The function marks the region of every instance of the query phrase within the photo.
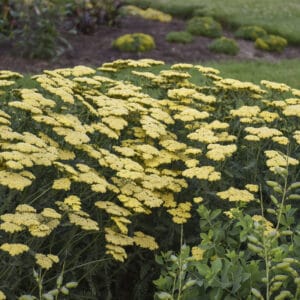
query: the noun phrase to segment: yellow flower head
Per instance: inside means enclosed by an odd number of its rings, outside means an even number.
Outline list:
[[[203,258],[203,256],[205,252],[205,250],[199,247],[195,246],[194,247],[193,246],[191,250],[192,254],[192,257],[197,261],[201,261]]]
[[[258,192],[259,188],[259,186],[255,184],[246,184],[245,187],[248,191],[253,192]]]
[[[6,300],[7,299],[5,294],[0,290],[0,300]]]
[[[1,245],[0,248],[2,250],[9,253],[9,255],[14,256],[19,255],[23,253],[28,251],[29,249],[30,248],[26,245],[18,243],[14,243],[8,244],[10,243],[5,243]]]
[[[153,237],[145,234],[143,232],[137,231],[135,231],[133,239],[135,244],[143,248],[149,249],[150,250],[154,250],[158,248],[158,246]]]
[[[230,189],[220,192],[218,192],[217,195],[222,199],[235,202],[241,201],[242,202],[249,202],[253,200],[254,200],[254,195],[248,191],[246,190],[242,190],[232,187],[228,188]]]
[[[53,264],[54,263],[58,263],[59,261],[59,260],[58,256],[50,254],[46,255],[40,253],[36,253],[35,255],[36,263],[42,268],[47,270],[51,268]]]
[[[80,211],[81,209],[81,202],[79,197],[75,195],[72,195],[68,196],[68,197],[64,199],[64,204],[68,205],[72,210],[76,211]]]

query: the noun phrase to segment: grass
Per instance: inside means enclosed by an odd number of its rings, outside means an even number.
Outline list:
[[[293,59],[291,60],[284,60],[274,63],[263,61],[237,61],[233,60],[219,61],[201,62],[200,64],[218,69],[221,73],[220,75],[225,78],[231,78],[243,81],[249,81],[259,85],[261,80],[267,80],[286,84],[294,88],[300,89],[300,59]],[[198,76],[198,71],[191,71],[193,78],[193,82],[198,83],[202,81],[202,76]],[[160,70],[165,69],[165,66],[155,66],[146,70],[157,74]],[[122,75],[127,80],[132,77],[131,73],[127,70],[123,73],[118,74],[118,79],[122,79]]]
[[[223,0],[215,0],[213,1],[206,1],[206,9],[208,13],[236,27],[242,25],[259,25],[271,33],[280,35],[288,39],[289,42],[295,44],[300,44],[300,4],[299,0],[289,0],[285,1],[279,0],[246,0],[248,1],[240,0],[235,0],[227,1],[225,6]]]
[[[236,28],[242,25],[258,25],[263,27],[269,32],[273,34],[278,34],[286,38],[291,44],[300,44],[300,4],[299,0],[289,0],[285,1],[279,0],[229,0],[224,5],[224,0],[203,1],[205,0],[188,0],[184,1],[178,0],[127,0],[125,1],[136,5],[149,6],[180,17],[180,14],[191,17],[197,8],[203,8],[204,14],[213,16],[219,20],[224,22]]]
[[[254,83],[258,83],[264,79],[277,82],[285,83],[291,86],[291,87],[300,89],[300,59],[295,59],[291,60],[283,60],[276,63],[272,63],[263,61],[249,61],[239,62],[235,61],[213,62],[209,62],[205,63],[205,65],[213,67],[221,71],[221,76],[226,77],[237,79],[243,81],[250,81]]]

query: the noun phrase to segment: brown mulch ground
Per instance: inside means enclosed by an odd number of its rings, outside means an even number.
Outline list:
[[[8,69],[21,72],[30,73],[40,72],[45,69],[52,69],[60,67],[68,67],[81,64],[96,67],[106,62],[121,58],[125,59],[130,58],[134,59],[145,58],[150,58],[162,60],[168,63],[181,62],[201,62],[211,60],[221,60],[233,58],[238,60],[257,59],[264,59],[270,61],[275,61],[288,58],[300,58],[300,47],[292,46],[287,47],[283,53],[270,53],[256,49],[252,41],[237,40],[240,46],[240,50],[239,54],[233,57],[223,54],[215,54],[209,51],[207,47],[211,41],[211,38],[200,37],[196,37],[192,43],[185,45],[181,44],[169,43],[165,40],[165,36],[168,32],[173,31],[184,30],[185,26],[185,22],[181,20],[174,20],[169,23],[164,23],[131,17],[129,18],[122,18],[118,27],[101,26],[91,35],[78,34],[76,35],[67,34],[65,36],[72,46],[73,49],[66,52],[58,58],[51,61],[32,59],[27,59],[11,55],[11,45],[0,45],[0,69]],[[156,44],[156,49],[146,53],[135,54],[133,53],[123,53],[111,47],[112,41],[119,36],[128,33],[133,33],[140,32],[150,34],[155,38]],[[224,35],[229,37],[233,36],[231,32],[225,31]]]

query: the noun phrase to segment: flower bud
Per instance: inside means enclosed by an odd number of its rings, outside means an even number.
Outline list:
[[[69,295],[69,291],[64,285],[63,288],[62,286],[60,290],[61,292],[61,293],[65,295]]]
[[[76,288],[78,286],[78,282],[68,282],[67,284],[66,282],[66,287],[69,288]]]

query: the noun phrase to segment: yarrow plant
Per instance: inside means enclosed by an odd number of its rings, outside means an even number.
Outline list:
[[[62,287],[68,284],[56,285],[62,269],[66,283],[77,281],[78,289],[72,285],[70,299],[97,299],[101,297],[142,299],[146,295],[155,295],[161,299],[202,298],[209,295],[209,299],[246,299],[280,297],[298,297],[299,226],[296,220],[299,195],[299,119],[300,91],[283,84],[263,80],[260,85],[221,77],[218,70],[200,65],[178,64],[166,67],[162,61],[143,59],[139,60],[121,60],[105,63],[96,69],[84,66],[46,71],[31,78],[33,87],[24,86],[21,74],[9,71],[0,71],[0,159],[1,219],[0,254],[4,270],[0,275],[0,296],[4,299],[17,299],[26,295],[41,297],[56,288],[63,295]],[[133,289],[124,291],[124,285],[132,268],[139,271]],[[162,270],[161,278],[153,254],[157,254]],[[192,76],[196,71],[201,81],[195,82]],[[158,290],[156,294],[151,281],[159,278],[155,283]],[[38,273],[31,277],[33,268]]]

